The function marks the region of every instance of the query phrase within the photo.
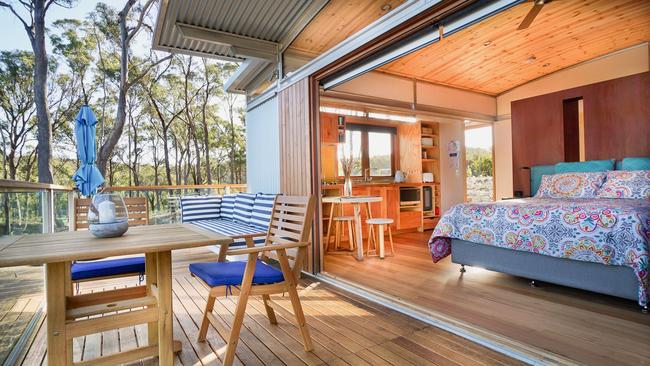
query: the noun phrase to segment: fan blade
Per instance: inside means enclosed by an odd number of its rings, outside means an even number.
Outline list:
[[[544,5],[543,3],[539,4],[536,3],[531,9],[517,29],[520,30],[528,28],[532,23],[543,7]]]

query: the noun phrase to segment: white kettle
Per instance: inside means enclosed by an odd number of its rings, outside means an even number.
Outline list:
[[[406,176],[408,175],[404,172],[400,170],[397,170],[395,173],[395,177],[394,179],[395,183],[402,183],[406,181]]]

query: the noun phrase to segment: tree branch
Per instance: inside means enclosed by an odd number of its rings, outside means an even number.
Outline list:
[[[144,22],[144,18],[147,14],[150,8],[156,0],[148,0],[143,7],[141,11],[137,22],[135,26],[136,27],[131,28],[128,35],[127,36],[127,42],[131,42],[130,41],[139,31],[142,27]]]
[[[145,76],[149,73],[149,71],[158,65],[164,62],[173,58],[175,54],[171,54],[169,55],[156,61],[151,64],[142,72],[137,76],[135,76],[132,80],[127,82],[128,86],[129,87],[130,87],[136,84]]]
[[[23,18],[23,17],[18,14],[11,4],[8,3],[4,1],[0,1],[0,7],[5,7],[9,9],[19,20],[23,25],[30,39],[30,41],[33,41],[34,37],[32,30],[33,26],[33,22],[32,24],[28,24]]]

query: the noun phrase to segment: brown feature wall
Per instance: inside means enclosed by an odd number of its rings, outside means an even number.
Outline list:
[[[582,98],[584,107],[585,160],[616,159],[633,156],[650,156],[650,71],[633,75],[538,96],[511,102],[513,174],[513,190],[529,195],[529,171],[521,168],[536,165],[554,164],[565,160],[565,156],[572,156],[569,150],[577,143],[577,136],[566,132],[564,119],[572,114],[565,111],[568,102]]]

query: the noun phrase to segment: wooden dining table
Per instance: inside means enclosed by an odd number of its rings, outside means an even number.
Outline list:
[[[180,342],[173,340],[172,275],[172,250],[213,245],[227,246],[232,242],[231,238],[199,228],[190,224],[168,224],[134,227],[121,237],[100,239],[94,237],[89,231],[81,231],[1,237],[0,242],[0,267],[27,265],[45,265],[47,313],[47,365],[113,365],[158,355],[160,365],[173,365],[173,353],[180,350]],[[71,280],[71,262],[114,256],[144,254],[146,259],[146,285],[78,295],[73,295]],[[72,343],[74,338],[105,331],[144,323],[148,324],[148,344],[137,348],[73,364],[73,350]]]
[[[380,196],[330,196],[322,198],[322,202],[328,203],[345,204],[351,204],[353,207],[353,213],[355,228],[354,239],[357,243],[356,248],[356,252],[352,254],[357,260],[362,261],[363,259],[363,241],[362,234],[361,211],[362,204],[368,204],[376,202],[380,202],[384,199]],[[332,215],[330,215],[330,220],[327,226],[331,225]],[[368,215],[371,215],[369,207],[368,209]],[[334,213],[332,209],[331,214]]]

